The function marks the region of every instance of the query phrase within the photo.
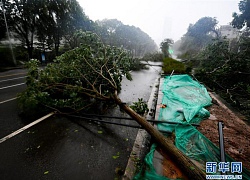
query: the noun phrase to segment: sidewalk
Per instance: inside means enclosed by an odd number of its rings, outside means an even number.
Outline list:
[[[143,160],[147,152],[148,153],[150,149],[150,135],[143,129],[139,129],[138,132],[136,139],[134,143],[133,148],[131,152],[125,172],[122,179],[125,180],[131,180],[136,174],[139,167],[138,168],[138,163]],[[155,111],[157,99],[157,95],[159,90],[159,79],[158,77],[155,81],[154,86],[153,84],[152,89],[150,97],[148,101],[148,107],[149,111],[146,117],[146,119],[150,120],[154,120],[155,115]]]
[[[155,169],[157,173],[158,174],[171,179],[176,179],[178,178],[183,179],[187,179],[178,167],[178,165],[172,161],[169,155],[163,152],[160,148],[156,148],[156,150],[154,153],[153,164]],[[155,119],[159,119],[160,111],[160,106],[162,103],[163,94],[162,91],[162,87],[164,79],[162,76],[160,79],[158,95],[157,100],[156,111],[155,115]],[[157,128],[157,125],[155,125],[155,128]]]
[[[135,176],[137,172],[136,171],[138,167],[137,162],[138,164],[138,160],[144,159],[145,153],[148,153],[150,150],[150,136],[144,129],[140,129],[138,132],[133,148],[131,152],[125,172],[123,178],[123,180],[131,180]],[[172,161],[168,155],[163,152],[158,147],[154,153],[153,164],[155,169],[158,174],[166,177],[174,179],[179,178],[186,179],[176,164]],[[163,94],[162,91],[163,77],[161,77],[156,80],[152,90],[151,95],[148,102],[148,106],[150,110],[145,119],[149,119],[153,120],[158,119],[160,111],[159,105],[162,103]],[[157,128],[156,124],[154,128]]]

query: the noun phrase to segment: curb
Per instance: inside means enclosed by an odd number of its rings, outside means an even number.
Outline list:
[[[132,180],[135,175],[137,169],[137,165],[139,161],[143,158],[144,160],[144,157],[143,157],[146,152],[148,152],[150,140],[150,135],[143,129],[139,129],[128,161],[122,180]],[[149,112],[146,116],[146,119],[152,120],[155,119],[155,114],[157,99],[159,88],[160,78],[157,78],[154,83],[148,103]]]

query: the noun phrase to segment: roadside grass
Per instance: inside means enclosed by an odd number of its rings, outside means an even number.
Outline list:
[[[163,62],[163,66],[162,70],[164,71],[164,74],[170,74],[174,69],[174,72],[180,74],[184,74],[186,73],[186,69],[185,65],[181,62],[169,57],[165,58],[164,58]]]

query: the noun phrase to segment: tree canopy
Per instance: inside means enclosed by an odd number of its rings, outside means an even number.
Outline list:
[[[170,46],[175,42],[171,39],[165,39],[161,42],[160,47],[160,48],[163,54],[164,58],[166,57],[170,57],[170,52],[169,54]]]
[[[239,29],[240,29],[245,26],[248,27],[250,27],[250,1],[248,0],[241,0],[239,3],[239,11],[242,13],[238,14],[234,12],[233,15],[233,19],[231,23],[233,26],[234,27],[238,28]]]
[[[213,38],[218,38],[219,36],[216,26],[218,23],[219,22],[215,19],[217,18],[207,17],[202,17],[204,18],[200,18],[195,24],[190,24],[188,28],[187,33],[182,37],[181,42],[180,48],[179,50],[184,54],[186,53],[195,54],[197,53],[208,44],[211,43]]]
[[[38,71],[37,62],[33,60],[27,64],[29,64],[30,69],[27,81],[27,89],[20,94],[20,103],[23,110],[31,112],[42,105],[48,108],[64,112],[76,112],[99,103],[95,101],[111,101],[115,91],[119,92],[121,87],[121,82],[123,75],[131,80],[131,77],[129,72],[132,59],[125,50],[118,48],[104,45],[99,37],[95,34],[82,32],[78,37],[83,40],[79,47],[69,51],[58,57],[55,61],[56,63],[48,65],[44,70]]]
[[[147,53],[154,52],[157,50],[157,46],[153,40],[149,37],[150,36],[141,30],[141,29],[134,26],[125,25],[120,21],[116,19],[105,19],[101,21],[97,21],[97,23],[100,27],[99,33],[105,43],[113,46],[122,47],[126,49],[131,51],[135,57],[141,57],[145,55]]]
[[[42,47],[45,48],[46,45],[49,49],[53,44],[57,55],[62,37],[69,37],[73,34],[76,29],[84,29],[88,30],[91,29],[91,22],[85,14],[84,14],[82,9],[76,0],[48,0],[44,1],[30,0],[4,0],[3,4],[5,11],[6,16],[10,29],[21,42],[27,47],[28,53],[30,58],[32,58],[34,45],[34,39],[36,38],[42,43]]]
[[[30,58],[35,57],[33,53],[34,47],[39,48],[41,52],[47,49],[54,50],[55,55],[59,55],[59,48],[63,43],[64,51],[75,48],[77,43],[76,41],[75,32],[80,30],[85,31],[90,31],[99,34],[104,43],[113,46],[122,47],[132,52],[135,57],[142,57],[145,53],[157,52],[157,46],[153,40],[144,32],[140,29],[134,26],[124,25],[121,21],[114,19],[107,19],[94,22],[87,17],[79,4],[76,0],[47,0],[43,1],[31,0],[4,0],[3,5],[10,30],[15,36],[18,39],[22,42],[22,46],[26,48],[30,59]],[[0,22],[3,22],[3,16],[0,17]],[[4,37],[4,28],[0,28],[3,30],[2,37]],[[1,14],[3,12],[1,7],[0,12]],[[0,24],[3,26],[4,22]]]

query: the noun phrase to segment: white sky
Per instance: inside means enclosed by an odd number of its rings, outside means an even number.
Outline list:
[[[190,23],[194,23],[201,18],[207,16],[212,17],[216,17],[219,22],[219,25],[225,25],[232,21],[232,12],[238,12],[238,4],[240,0],[78,0],[78,1],[84,10],[85,14],[92,20],[113,19],[118,19],[126,25],[133,25],[139,28],[145,32],[159,45],[162,40],[166,38],[170,38],[176,41],[182,37],[185,34]]]

